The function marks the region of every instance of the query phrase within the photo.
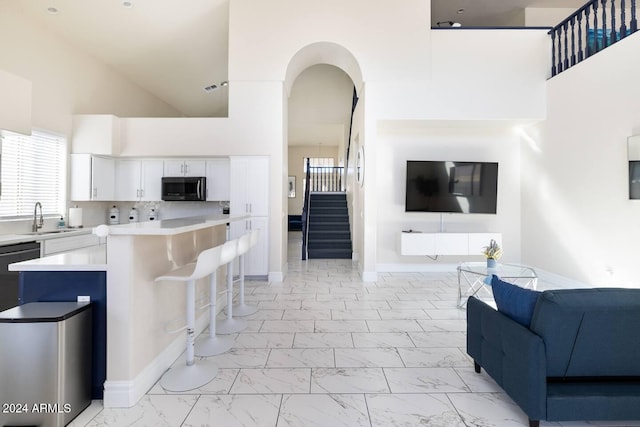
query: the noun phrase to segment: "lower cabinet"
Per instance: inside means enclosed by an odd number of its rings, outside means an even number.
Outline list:
[[[19,275],[20,291],[20,305],[32,302],[47,302],[76,301],[79,295],[90,297],[92,308],[92,369],[91,373],[92,381],[92,399],[103,399],[103,391],[106,378],[106,343],[107,339],[106,322],[107,303],[106,282],[106,271],[21,271]]]
[[[257,229],[260,230],[257,244],[245,255],[245,275],[250,276],[267,276],[269,267],[269,252],[268,217],[254,217],[249,219],[241,221],[236,221],[231,223],[231,239],[235,239],[250,231]]]

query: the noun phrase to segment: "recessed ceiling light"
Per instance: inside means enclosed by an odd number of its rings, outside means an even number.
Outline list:
[[[457,14],[461,14],[466,10],[463,8],[461,8],[457,10]]]
[[[228,81],[224,81],[220,83],[221,88],[222,87],[224,87],[228,86],[229,82]]]
[[[133,4],[131,1],[123,1],[122,4],[125,8],[132,8]]]
[[[58,9],[54,7],[48,7],[47,10],[48,13],[54,15],[59,13]]]

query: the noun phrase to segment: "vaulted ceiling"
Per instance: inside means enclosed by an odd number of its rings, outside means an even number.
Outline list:
[[[228,110],[228,88],[219,84],[228,80],[228,23],[229,0],[90,0],[0,0],[0,11],[6,7],[16,8],[39,25],[59,35],[81,50],[93,56],[166,102],[189,117],[225,117]],[[580,7],[585,0],[432,0],[432,26],[441,21],[456,21],[465,26],[510,26],[526,7]],[[346,76],[327,66],[323,78],[321,68],[311,72],[316,85],[308,83],[309,75],[299,81],[307,82],[293,95],[303,98],[312,94],[331,93],[342,90]],[[302,111],[295,111],[296,104],[309,114],[315,114],[324,122],[338,118],[330,117],[336,109],[322,100],[323,108],[311,108],[303,102],[294,102],[289,121],[293,126],[306,125],[310,130],[309,117]],[[352,92],[338,97],[337,102],[347,102],[347,107],[338,109],[349,115]],[[295,129],[292,140],[304,139]],[[217,85],[215,90],[206,93],[204,87]]]

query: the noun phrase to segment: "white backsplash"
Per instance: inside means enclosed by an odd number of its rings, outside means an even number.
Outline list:
[[[152,208],[156,210],[157,220],[196,216],[222,214],[222,202],[95,202],[75,202],[69,204],[69,208],[77,206],[82,208],[82,221],[83,227],[92,227],[102,224],[108,224],[108,212],[115,204],[120,212],[120,224],[128,224],[129,212],[134,205],[138,211],[139,222],[147,221],[148,210]],[[0,235],[9,234],[20,234],[30,232],[33,223],[33,219],[23,219],[19,220],[0,221]],[[57,227],[59,217],[45,219],[44,229],[53,229]],[[65,222],[68,221],[68,208],[64,215]]]
[[[177,218],[204,215],[210,215],[222,213],[222,205],[218,202],[79,202],[71,205],[83,208],[83,225],[88,226],[93,226],[101,224],[108,224],[108,214],[110,209],[115,205],[119,210],[120,224],[125,224],[129,222],[129,215],[130,211],[134,206],[138,212],[138,222],[147,221],[148,212],[151,208],[155,209],[157,220]]]

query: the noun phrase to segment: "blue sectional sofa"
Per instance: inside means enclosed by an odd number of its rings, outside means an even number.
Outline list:
[[[469,298],[467,306],[467,352],[474,360],[476,373],[483,368],[525,412],[532,427],[538,426],[540,420],[555,421],[602,420],[640,420],[640,289],[598,288],[544,291],[537,296],[529,327],[474,297]]]

